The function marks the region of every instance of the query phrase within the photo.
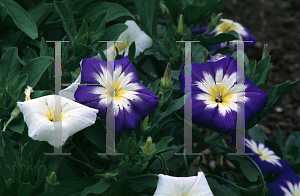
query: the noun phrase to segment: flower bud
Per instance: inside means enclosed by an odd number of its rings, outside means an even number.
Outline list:
[[[160,2],[159,6],[161,10],[163,15],[165,15],[170,14],[169,10],[164,3],[164,1],[160,1]]]
[[[268,56],[269,56],[268,44],[264,44],[263,54],[262,55],[262,59],[263,59]]]
[[[213,23],[216,25],[219,25],[220,21],[222,17],[222,13],[220,13],[213,19]]]
[[[61,184],[60,183],[56,181],[57,177],[55,172],[52,172],[50,176],[48,177],[46,177],[46,189],[48,190],[52,188],[53,186],[57,185]]]
[[[16,118],[20,113],[20,109],[17,105],[12,112],[11,114],[11,118]]]
[[[180,13],[178,25],[177,32],[178,33],[181,35],[182,35],[184,30],[183,19],[183,15],[181,14]]]
[[[150,137],[148,137],[147,142],[146,142],[144,151],[147,153],[151,154],[154,148],[153,141],[152,143],[152,138]]]
[[[144,132],[148,131],[151,127],[149,123],[149,116],[150,115],[146,116],[144,120],[142,120],[141,127],[141,131]]]
[[[31,91],[32,93],[33,91],[32,87],[28,86],[27,87],[24,92],[26,97],[25,96],[25,101],[31,100],[30,95],[31,95]]]
[[[169,90],[173,83],[171,80],[171,64],[170,61],[167,65],[167,67],[164,73],[164,77],[160,79],[162,80],[161,81],[162,93],[167,92],[165,91]]]

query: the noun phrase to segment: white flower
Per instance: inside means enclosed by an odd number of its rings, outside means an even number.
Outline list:
[[[140,53],[144,52],[146,49],[151,47],[153,42],[151,38],[143,31],[142,31],[134,21],[126,21],[125,24],[129,27],[119,36],[118,40],[124,41],[122,42],[118,42],[113,46],[118,49],[119,53],[122,54],[125,52],[124,56],[128,56],[129,48],[132,43],[135,42],[136,48],[135,58],[140,55]]]
[[[159,173],[159,178],[156,191],[155,190],[154,196],[213,196],[213,194],[206,180],[205,176],[203,172],[198,172],[198,176],[188,177],[174,177],[166,175],[160,174]]]
[[[54,146],[54,125],[61,121],[62,125],[62,143],[57,144],[55,147],[62,146],[68,137],[85,128],[95,123],[96,118],[97,116],[98,110],[90,108],[81,104],[75,102],[66,98],[56,95],[50,95],[30,100],[23,102],[17,102],[17,104],[24,116],[24,120],[28,127],[28,134],[32,139],[42,141],[46,141],[50,144]],[[54,115],[56,110],[55,105],[55,99],[61,99],[61,115],[58,116]]]

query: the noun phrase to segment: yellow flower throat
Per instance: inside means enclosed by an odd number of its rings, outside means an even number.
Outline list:
[[[226,86],[219,85],[215,85],[210,87],[209,92],[211,96],[210,100],[213,104],[218,103],[223,105],[224,106],[229,106],[229,103],[234,100],[232,100],[234,97],[234,93],[229,90]]]

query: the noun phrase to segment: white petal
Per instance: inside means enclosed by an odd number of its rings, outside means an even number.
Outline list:
[[[156,191],[155,190],[154,196],[167,196],[182,195],[182,191],[183,187],[182,179],[178,177],[174,177],[166,175],[160,174],[158,176],[159,178]]]
[[[71,100],[75,100],[74,96],[76,89],[77,91],[78,86],[81,82],[81,74],[80,74],[77,79],[76,79],[74,83],[73,83],[68,87],[65,89],[61,91],[60,90],[60,95]]]
[[[215,80],[217,84],[221,84],[223,80],[223,69],[218,69],[216,73]]]
[[[24,102],[18,102],[18,106],[23,114],[24,116],[24,120],[28,127],[28,132],[29,136],[35,140],[46,141],[50,144],[56,146],[54,147],[62,146],[68,137],[81,130],[91,125],[95,122],[98,110],[93,109],[63,97],[56,95],[50,95]],[[63,118],[62,121],[55,121],[53,122],[48,119],[49,113],[51,117],[54,115],[55,107],[55,99],[60,97],[61,101],[61,113]],[[54,132],[54,128],[58,126],[61,126],[62,136],[62,141],[57,143],[54,142]]]
[[[203,172],[198,172],[198,174],[196,178],[196,181],[191,189],[188,193],[188,195],[195,196],[213,196],[213,194],[208,184],[204,174]],[[184,180],[184,186],[188,185],[187,184],[187,181]]]

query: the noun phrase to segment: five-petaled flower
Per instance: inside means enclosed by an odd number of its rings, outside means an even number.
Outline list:
[[[291,170],[287,170],[283,172],[282,172],[277,176],[276,180],[272,183],[267,183],[268,188],[269,186],[268,195],[271,196],[300,196],[300,179],[298,175],[296,174]]]
[[[67,138],[79,131],[95,123],[96,118],[97,116],[98,110],[90,108],[81,104],[60,96],[56,95],[50,95],[22,102],[17,102],[17,104],[24,116],[24,120],[28,127],[28,134],[32,139],[42,141],[46,141],[50,144],[56,147],[62,146],[66,142]],[[62,141],[54,142],[54,127],[56,123],[61,123]],[[55,106],[55,99],[61,99],[61,112],[57,113],[58,109]]]
[[[203,172],[198,172],[198,176],[186,177],[174,177],[166,175],[160,174],[159,173],[159,178],[156,191],[155,190],[154,196],[186,196],[213,196],[213,194],[208,184],[204,174]]]
[[[152,38],[147,35],[144,31],[142,31],[134,21],[126,21],[125,23],[128,27],[124,32],[119,35],[118,41],[123,41],[121,42],[116,42],[114,46],[113,45],[115,53],[111,55],[112,57],[116,55],[116,49],[118,50],[119,54],[123,54],[124,52],[124,56],[128,56],[129,48],[132,43],[135,42],[136,48],[135,55],[134,59],[135,58],[140,55],[144,51],[152,46]],[[73,83],[67,88],[63,90],[62,91],[62,96],[63,96],[72,100],[74,100],[74,94],[78,87],[81,81],[81,74],[80,74],[74,83]],[[101,55],[99,54],[91,58],[93,58],[102,61]],[[105,50],[103,54],[107,55],[107,50]],[[110,59],[108,60],[112,60],[114,59]],[[80,64],[81,66],[81,61]]]
[[[244,84],[236,84],[238,76],[237,73],[237,61],[228,55],[227,57],[215,62],[197,63],[192,65],[192,121],[198,125],[206,127],[225,133],[236,130],[237,112],[241,110],[238,105],[237,102],[245,103],[245,123],[247,123],[259,113],[263,109],[267,102],[268,95],[260,90],[246,75]],[[182,93],[184,93],[184,70],[182,70],[179,77]]]
[[[240,24],[231,20],[227,19],[221,19],[222,23],[216,27],[213,31],[207,34],[206,36],[209,37],[215,36],[221,33],[227,33],[232,30],[236,31],[239,35],[240,39],[244,41],[253,41],[251,42],[245,42],[245,51],[247,52],[249,48],[257,42],[257,38],[252,35],[249,30],[244,27]],[[226,46],[229,44],[226,42],[224,43],[218,44],[210,46],[210,50],[215,50]],[[208,29],[208,26],[202,28],[194,30],[193,33],[196,34],[201,34],[205,33]],[[229,43],[232,45],[236,45],[236,43],[234,42]]]
[[[246,136],[245,141],[245,152],[248,153],[254,153],[254,155],[249,155],[257,164],[260,168],[262,172],[267,174],[268,173],[274,172],[276,174],[284,170],[291,169],[289,168],[293,167],[292,165],[286,162],[279,157],[267,146],[261,143],[259,143],[253,140]]]
[[[79,86],[74,96],[77,102],[93,108],[99,109],[98,116],[105,122],[107,108],[111,108],[111,104],[114,104],[115,120],[115,131],[118,132],[124,129],[134,129],[142,117],[149,115],[158,105],[158,98],[153,93],[140,83],[138,79],[136,70],[133,64],[131,64],[129,58],[127,57],[115,61],[115,70],[110,70],[105,61],[99,61],[95,59],[88,58],[84,58],[82,62],[81,73],[81,82],[88,85],[83,86]]]

